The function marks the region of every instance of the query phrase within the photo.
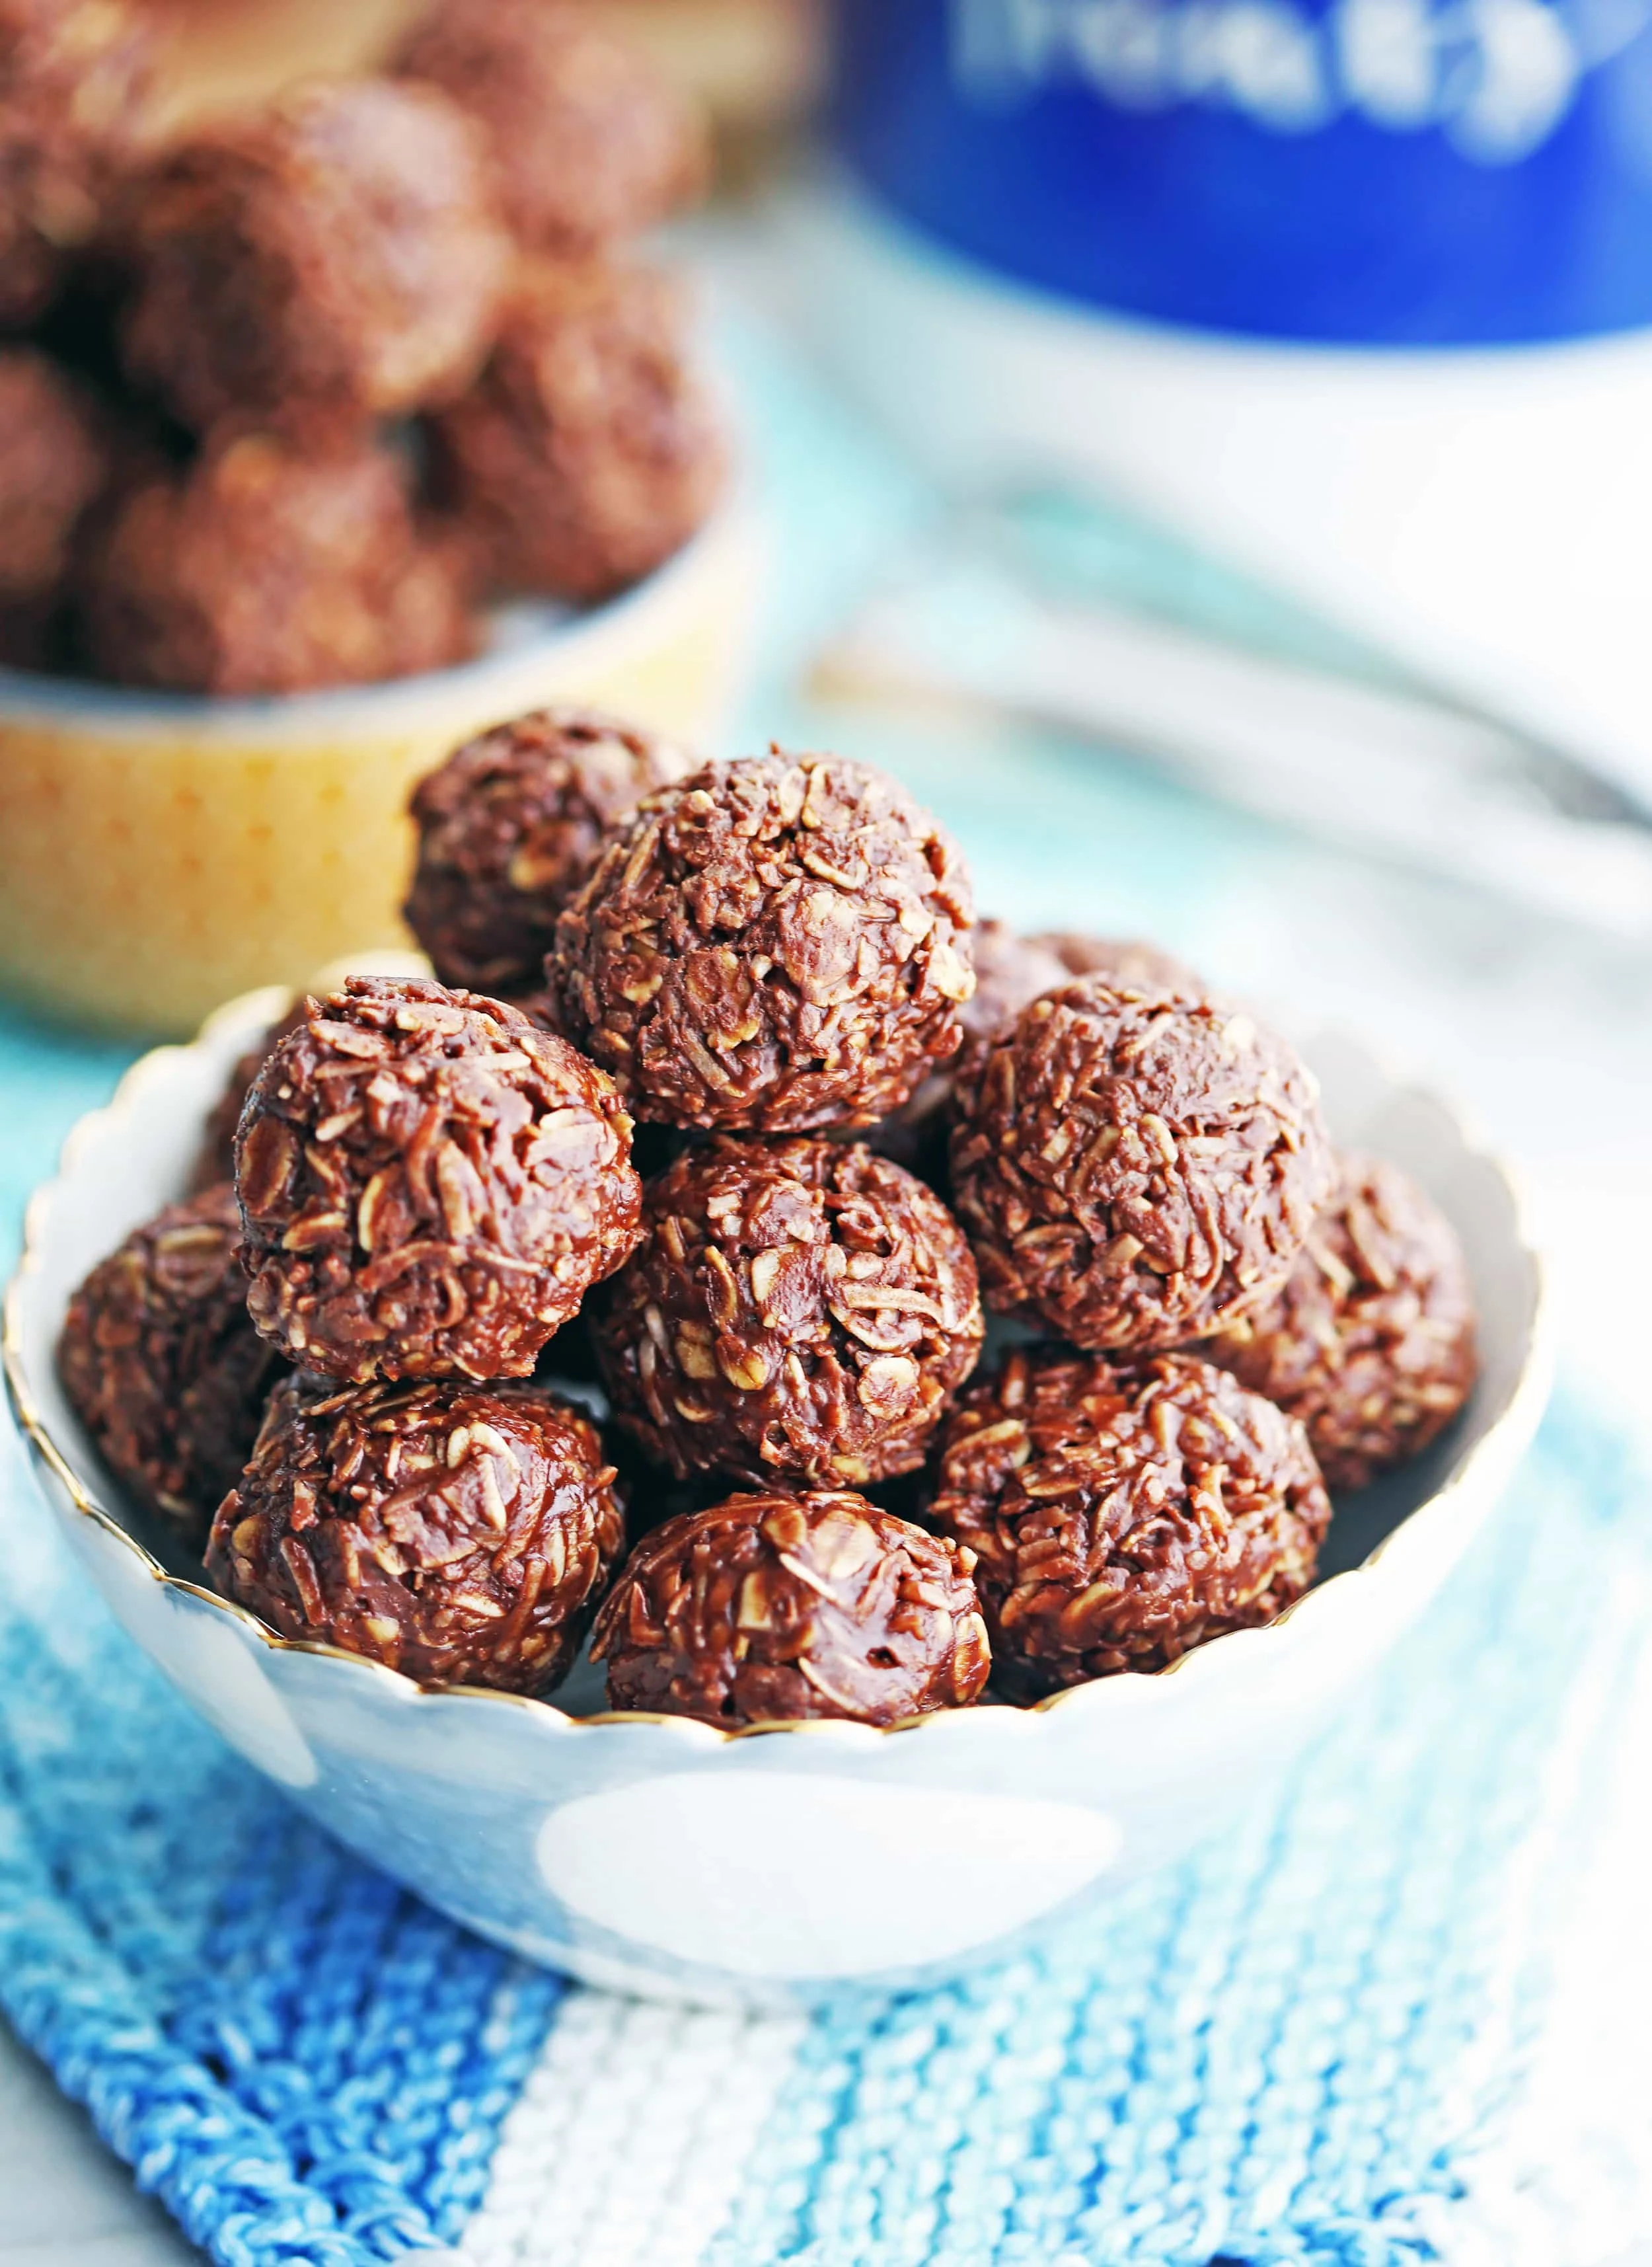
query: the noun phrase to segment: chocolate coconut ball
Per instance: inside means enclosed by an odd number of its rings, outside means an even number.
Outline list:
[[[955,1207],[975,1249],[988,1306],[1042,1321],[1063,1338],[1087,1349],[1165,1347],[1217,1328],[1259,1303],[1286,1279],[1334,1181],[1334,1159],[1319,1111],[1317,1084],[1290,1048],[1239,1011],[1192,994],[1093,975],[1037,999],[959,1074],[951,1158]]]
[[[422,1683],[462,1684],[533,1694],[564,1676],[624,1541],[623,1516],[596,1428],[581,1412],[536,1390],[435,1380],[411,1387],[378,1383],[332,1390],[295,1376],[275,1393],[246,1470],[217,1512],[206,1559],[215,1586],[289,1638],[329,1643],[394,1668]]]
[[[67,588],[76,531],[109,476],[109,450],[100,420],[90,398],[70,377],[45,355],[28,347],[0,348],[0,607],[15,608],[33,602],[55,603]]]
[[[126,368],[187,427],[203,434],[224,418],[308,421],[320,414],[355,420],[398,416],[461,393],[486,356],[508,268],[511,246],[493,208],[479,143],[472,124],[435,90],[368,79],[312,84],[255,113],[215,125],[168,152],[130,193],[121,230],[135,282],[122,331]]]
[[[99,674],[121,683],[230,695],[269,694],[381,679],[446,666],[471,654],[476,642],[464,575],[455,557],[421,536],[410,507],[404,469],[395,454],[369,440],[310,447],[263,431],[221,438],[186,470],[159,469],[134,485],[89,558],[83,589],[82,632],[90,661]]]
[[[1069,930],[1039,933],[1025,941],[1030,946],[1051,955],[1070,976],[1109,975],[1137,987],[1155,987],[1203,994],[1210,988],[1181,959],[1143,940],[1099,937]]]
[[[1315,1222],[1292,1273],[1274,1296],[1196,1349],[1304,1424],[1324,1477],[1333,1490],[1353,1490],[1422,1450],[1462,1407],[1476,1376],[1474,1310],[1466,1263],[1455,1230],[1422,1190],[1398,1169],[1369,1157],[1343,1158],[1339,1189]]]
[[[902,1108],[880,1122],[868,1136],[870,1144],[939,1188],[946,1187],[947,1119],[959,1064],[979,1050],[1033,998],[1067,981],[1067,972],[1054,954],[1017,934],[998,920],[988,918],[976,921],[970,934],[976,986],[973,996],[959,1007],[963,1038],[960,1053],[946,1069],[932,1072]]]
[[[524,247],[562,255],[588,253],[611,239],[646,229],[702,192],[710,169],[704,125],[690,104],[644,53],[617,33],[598,10],[545,0],[442,0],[406,47],[396,68],[406,77],[439,87],[479,126],[491,151],[497,196],[507,220]]]
[[[471,739],[420,781],[411,801],[420,851],[405,916],[443,983],[518,1000],[538,990],[560,908],[593,865],[605,830],[630,814],[643,796],[691,769],[693,759],[667,742],[602,715],[571,707],[535,711]]]
[[[932,1518],[973,1554],[998,1677],[1007,1691],[1027,1698],[1118,1671],[1157,1669],[1217,1634],[1267,1622],[1310,1584],[1331,1509],[1301,1426],[1222,1371],[1188,1354],[1160,1354],[1122,1362],[1049,1346],[1014,1350],[997,1373],[969,1388],[943,1435]]]
[[[722,1139],[682,1156],[645,1191],[643,1242],[594,1304],[591,1326],[615,1414],[651,1456],[679,1476],[717,1471],[754,1478],[861,1486],[917,1468],[954,1390],[976,1367],[983,1332],[974,1263],[963,1236],[940,1201],[914,1176],[862,1145],[821,1139]]]
[[[949,837],[892,781],[866,767],[829,756],[786,757],[777,751],[769,757],[710,765],[645,800],[627,827],[613,835],[586,884],[562,913],[547,974],[566,1031],[613,1075],[638,1117],[680,1125],[779,1132],[870,1124],[902,1105],[932,1066],[957,1049],[960,1007],[974,994],[969,935],[973,909],[964,862]]]
[[[460,525],[496,585],[588,605],[629,586],[678,550],[707,516],[722,487],[726,458],[716,416],[686,363],[686,306],[676,281],[649,268],[530,263],[519,274],[501,318],[493,352],[476,385],[428,422],[433,491]]]
[[[611,1707],[687,1715],[720,1726],[840,1717],[877,1726],[976,1700],[990,1672],[989,1649],[966,1551],[883,1511],[852,1492],[737,1494],[708,1509],[672,1518],[638,1545],[598,1616],[592,1654],[605,1661]]]
[[[232,1188],[221,1185],[164,1211],[94,1268],[70,1301],[58,1348],[59,1370],[68,1396],[112,1473],[141,1503],[174,1527],[194,1549],[204,1543],[214,1511],[249,1456],[270,1388],[287,1366],[257,1333],[247,1316],[245,1278],[238,1258],[242,1226]]]
[[[236,1136],[237,1180],[245,1230],[249,1310],[259,1330],[305,1368],[354,1383],[456,1375],[480,1379],[527,1376],[552,1332],[574,1314],[588,1287],[618,1266],[638,1240],[641,1187],[629,1161],[631,1126],[606,1075],[511,1007],[425,981],[356,977],[309,1008],[304,1023],[277,1046],[256,1077]]]
[[[1067,979],[1067,971],[1059,957],[1039,941],[1019,935],[1002,921],[990,917],[976,921],[971,934],[976,986],[973,997],[960,1009],[967,1048],[971,1041],[988,1041],[1032,1000],[1046,991],[1061,987]]]
[[[191,1192],[223,1181],[233,1184],[235,1174],[234,1142],[241,1112],[252,1085],[267,1058],[281,1039],[305,1024],[310,1010],[308,999],[301,995],[284,1016],[264,1031],[259,1039],[236,1060],[223,1092],[208,1116],[191,1177]]]
[[[37,319],[62,288],[77,252],[97,232],[114,173],[130,157],[143,119],[156,45],[155,18],[120,0],[0,0],[0,325],[21,327]]]

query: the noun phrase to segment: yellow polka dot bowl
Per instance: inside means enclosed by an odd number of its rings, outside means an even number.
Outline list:
[[[0,671],[0,989],[30,1006],[87,1024],[174,1034],[190,1031],[218,1001],[258,985],[302,983],[320,961],[408,942],[399,913],[413,847],[406,803],[414,781],[471,733],[553,699],[600,705],[691,745],[710,745],[735,697],[748,651],[761,546],[748,503],[735,501],[670,561],[624,598],[576,618],[537,606],[502,612],[483,657],[459,668],[384,685],[274,699],[230,701],[151,693]]]

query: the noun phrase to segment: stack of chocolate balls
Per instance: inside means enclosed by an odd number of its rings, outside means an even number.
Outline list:
[[[440,981],[360,979],[299,1008],[245,1064],[208,1133],[199,1194],[136,1236],[82,1288],[64,1331],[62,1374],[107,1460],[161,1515],[191,1523],[217,1586],[288,1635],[334,1642],[425,1677],[543,1692],[565,1673],[589,1621],[614,1707],[685,1714],[723,1727],[830,1715],[881,1726],[980,1698],[1030,1699],[1109,1673],[1159,1669],[1215,1634],[1268,1621],[1312,1583],[1330,1498],[1421,1449],[1461,1405],[1474,1376],[1473,1314],[1451,1228],[1393,1167],[1333,1152],[1309,1075],[1286,1044],[1151,948],[978,924],[958,848],[892,780],[828,755],[701,764],[603,716],[545,711],[464,747],[416,795],[420,854],[408,910]],[[574,1369],[593,1351],[615,1439],[534,1378]],[[983,1368],[983,1303],[1009,1324]],[[632,1167],[633,1122],[654,1151],[646,1184]],[[616,1463],[631,1474],[627,1559]]]
[[[129,0],[0,0],[0,661],[213,695],[275,694],[443,668],[477,650],[485,603],[521,592],[585,605],[624,589],[676,550],[706,516],[720,488],[725,451],[706,400],[686,364],[685,310],[669,277],[627,255],[625,240],[698,193],[707,168],[699,121],[595,11],[560,0],[435,0],[384,76],[313,84],[161,147],[147,117],[155,23]]]

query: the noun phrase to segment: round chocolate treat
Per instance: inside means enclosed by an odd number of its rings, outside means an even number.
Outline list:
[[[564,1676],[624,1542],[623,1516],[596,1427],[580,1412],[532,1388],[486,1387],[451,1381],[326,1389],[312,1378],[293,1378],[275,1392],[247,1468],[216,1514],[206,1560],[216,1587],[289,1638],[330,1643],[395,1668],[418,1680],[538,1693]]]
[[[709,172],[706,136],[696,111],[648,58],[589,5],[559,5],[556,0],[441,0],[406,47],[396,67],[404,76],[441,87],[482,129],[492,154],[499,204],[523,246],[559,254],[585,254],[614,238],[644,230],[702,192]]]
[[[871,1124],[903,1104],[933,1063],[948,1059],[960,1043],[959,1006],[974,994],[969,933],[973,911],[966,869],[952,840],[894,781],[864,766],[828,756],[786,757],[778,751],[764,758],[710,765],[645,800],[628,826],[610,838],[592,875],[562,913],[546,975],[561,1005],[563,1028],[613,1075],[639,1117],[682,1125],[777,1132]]]
[[[109,476],[109,451],[93,403],[69,375],[45,355],[28,347],[0,348],[0,604],[9,607],[57,598],[68,582],[75,530]]]
[[[223,1092],[208,1116],[191,1178],[192,1192],[222,1181],[233,1184],[235,1173],[234,1141],[241,1113],[249,1092],[261,1067],[279,1041],[304,1024],[310,1009],[307,999],[301,995],[284,1016],[263,1032],[258,1041],[236,1060]]]
[[[353,1382],[457,1375],[480,1379],[529,1376],[545,1341],[574,1313],[589,1285],[618,1266],[638,1240],[641,1186],[630,1163],[630,1124],[609,1079],[570,1047],[509,1006],[424,981],[355,977],[326,999],[308,1001],[305,1023],[276,1046],[251,1088],[236,1140],[237,1182],[245,1228],[249,1311],[260,1332],[307,1369]]]
[[[227,695],[277,693],[385,679],[446,666],[471,655],[476,642],[464,579],[455,556],[421,537],[410,507],[403,467],[395,454],[369,440],[303,446],[267,432],[223,437],[187,470],[158,469],[133,486],[88,559],[83,591],[82,634],[93,668],[116,682]]]
[[[1195,995],[1093,975],[1038,998],[959,1074],[951,1158],[955,1207],[975,1248],[989,1307],[1041,1319],[1071,1344],[1093,1349],[1168,1346],[1224,1324],[1283,1282],[1334,1179],[1334,1158],[1319,1112],[1316,1082],[1289,1046],[1240,1012]]]
[[[1121,1361],[1048,1346],[1014,1350],[996,1374],[969,1388],[945,1430],[931,1515],[973,1554],[999,1680],[1008,1692],[1028,1698],[1115,1672],[1158,1669],[1217,1633],[1266,1623],[1310,1584],[1331,1509],[1301,1426],[1224,1372],[1187,1354],[1161,1354]]]
[[[58,1347],[59,1370],[69,1398],[113,1474],[145,1506],[177,1527],[197,1549],[204,1541],[215,1508],[235,1482],[252,1448],[269,1389],[286,1365],[256,1332],[247,1315],[245,1277],[238,1259],[242,1224],[232,1187],[222,1184],[165,1210],[95,1267],[71,1299]]]
[[[410,806],[420,835],[418,859],[405,916],[443,983],[518,1000],[539,988],[560,906],[590,870],[605,830],[630,813],[642,796],[686,773],[693,759],[664,741],[597,713],[559,707],[526,715],[470,740],[418,784]]]
[[[970,935],[976,983],[974,995],[959,1008],[963,1037],[960,1055],[946,1068],[927,1076],[903,1106],[879,1123],[867,1137],[871,1145],[936,1185],[945,1185],[947,1121],[957,1067],[1034,997],[1067,981],[1067,971],[1053,954],[992,917],[976,921]]]
[[[1379,1472],[1419,1453],[1460,1409],[1473,1385],[1477,1369],[1473,1298],[1461,1246],[1449,1222],[1407,1176],[1379,1160],[1344,1157],[1337,1192],[1317,1219],[1291,1273],[1274,1296],[1196,1349],[1303,1422],[1327,1485],[1339,1491],[1361,1487]]]
[[[611,1707],[687,1715],[720,1726],[829,1717],[880,1725],[976,1701],[990,1669],[988,1643],[970,1574],[971,1554],[844,1491],[736,1494],[712,1508],[672,1518],[637,1546],[598,1616],[592,1654],[605,1661]]]
[[[615,1414],[653,1457],[681,1477],[698,1471],[858,1486],[917,1468],[954,1390],[976,1367],[983,1332],[975,1266],[963,1236],[939,1199],[910,1172],[863,1146],[826,1139],[721,1139],[681,1156],[645,1190],[643,1243],[593,1306],[592,1327]]]
[[[726,455],[715,415],[686,363],[685,306],[675,279],[638,266],[527,264],[508,297],[492,356],[476,385],[428,422],[433,492],[464,532],[484,569],[500,588],[545,593],[578,604],[596,602],[631,584],[676,552],[706,517],[722,488]]]
[[[971,932],[976,986],[973,997],[960,1009],[966,1042],[990,1040],[1000,1028],[1043,992],[1063,987],[1068,973],[1058,956],[1039,941],[1019,935],[1001,921],[989,917],[977,921]]]
[[[77,252],[97,231],[112,177],[128,156],[141,126],[157,38],[154,14],[118,0],[0,0],[0,324],[18,327],[33,322],[56,296]]]
[[[511,996],[511,1003],[516,1006],[543,1030],[560,1034],[559,1018],[559,1011],[554,998],[542,981],[537,988]],[[637,1159],[639,1172],[645,1172],[649,1169],[645,1159]]]
[[[1051,955],[1070,976],[1109,975],[1134,987],[1164,988],[1203,994],[1209,988],[1184,963],[1154,945],[1141,940],[1098,937],[1071,931],[1041,932],[1025,941],[1029,946]]]
[[[216,124],[168,151],[129,193],[121,231],[135,282],[123,325],[123,354],[131,378],[155,389],[183,424],[202,434],[225,417],[303,420],[323,411],[361,419],[403,415],[463,392],[486,356],[509,265],[510,244],[494,213],[476,128],[437,90],[364,79],[311,84],[258,111]]]

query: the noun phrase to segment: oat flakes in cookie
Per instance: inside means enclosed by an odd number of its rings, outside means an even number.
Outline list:
[[[1336,1194],[1318,1218],[1290,1278],[1268,1301],[1197,1349],[1304,1423],[1327,1485],[1338,1491],[1355,1489],[1426,1448],[1464,1405],[1476,1376],[1474,1311],[1466,1259],[1451,1224],[1407,1176],[1381,1160],[1345,1156]]]
[[[723,1138],[681,1156],[645,1190],[643,1242],[591,1304],[592,1333],[616,1416],[649,1456],[680,1477],[718,1471],[757,1480],[861,1486],[917,1468],[954,1391],[976,1365],[983,1329],[974,1263],[962,1234],[939,1199],[910,1173],[862,1145],[820,1138]]]
[[[1092,1349],[1166,1347],[1220,1327],[1266,1298],[1288,1275],[1334,1181],[1334,1159],[1319,1109],[1317,1083],[1290,1047],[1238,1009],[1197,995],[1094,975],[1040,997],[959,1072],[951,1156],[954,1203],[975,1250],[988,1308],[1039,1320],[1072,1344]]]
[[[526,1002],[544,983],[544,963],[561,907],[593,866],[605,831],[630,814],[641,796],[691,770],[694,759],[666,740],[596,712],[569,707],[533,711],[471,739],[420,781],[411,802],[420,848],[405,915],[442,983]]]
[[[999,1684],[1016,1698],[1032,1698],[1112,1673],[1159,1669],[1214,1635],[1268,1622],[1310,1586],[1331,1508],[1301,1426],[1221,1370],[1187,1354],[1118,1361],[1048,1346],[1013,1350],[997,1371],[968,1390],[943,1435],[931,1515],[940,1530],[973,1552]]]
[[[562,1027],[611,1074],[637,1116],[683,1126],[777,1132],[870,1124],[902,1105],[931,1067],[954,1054],[961,1034],[958,1010],[975,991],[969,937],[973,907],[963,859],[948,835],[892,781],[866,767],[829,756],[786,757],[777,751],[768,757],[710,765],[647,799],[562,914],[547,972],[561,1007]]]
[[[737,1494],[708,1509],[673,1518],[639,1544],[598,1616],[592,1654],[607,1663],[609,1704],[615,1708],[687,1715],[727,1728],[765,1721],[835,1717],[877,1726],[976,1700],[990,1669],[988,1642],[965,1549],[877,1508],[852,1492]]]
[[[464,1684],[534,1694],[564,1676],[623,1543],[623,1516],[596,1430],[584,1414],[533,1389],[442,1381],[331,1389],[313,1378],[293,1377],[276,1392],[245,1474],[218,1510],[208,1552],[208,1571],[223,1594],[257,1613],[286,1638],[328,1642],[397,1669],[423,1683]]]
[[[354,1383],[456,1375],[479,1379],[527,1376],[553,1332],[577,1310],[585,1290],[624,1259],[639,1235],[640,1185],[630,1162],[630,1122],[607,1075],[513,1007],[428,982],[359,977],[309,1006],[305,1022],[275,1048],[253,1082],[236,1139],[238,1187],[245,1229],[250,1312],[262,1334],[306,1368]]]
[[[148,1509],[161,1515],[194,1549],[203,1544],[213,1514],[249,1455],[271,1387],[287,1366],[255,1331],[247,1314],[245,1278],[238,1259],[242,1224],[232,1188],[222,1184],[163,1211],[94,1268],[70,1300],[58,1348],[58,1368],[69,1399],[110,1471]]]

